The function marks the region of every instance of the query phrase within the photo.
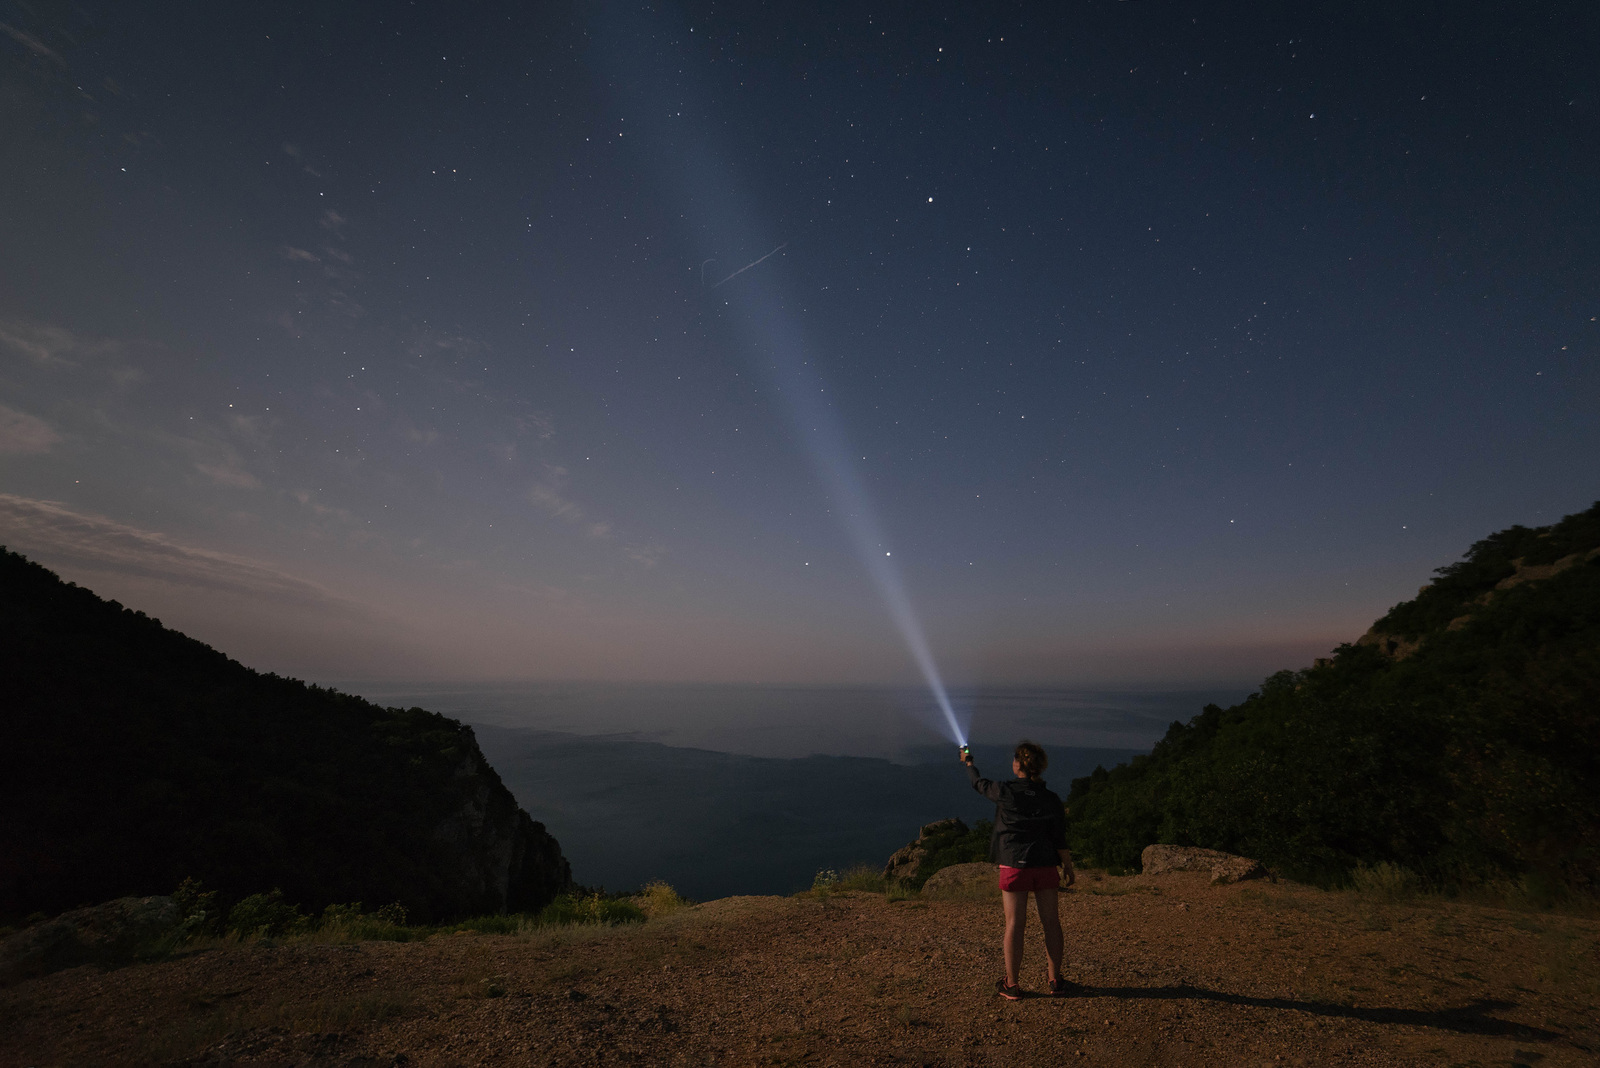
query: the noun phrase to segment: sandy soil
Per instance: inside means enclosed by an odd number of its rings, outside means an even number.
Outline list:
[[[1390,905],[1284,884],[1211,887],[1201,875],[1118,878],[1088,876],[1063,902],[1071,976],[1084,985],[1077,997],[1002,1002],[992,988],[999,971],[999,904],[992,900],[886,902],[880,895],[848,893],[815,898],[731,898],[627,928],[548,931],[528,936],[441,935],[419,943],[220,945],[158,963],[116,969],[78,968],[0,990],[0,1064],[373,1065],[823,1064],[996,1065],[1600,1065],[1600,922],[1436,902]],[[1032,928],[1024,986],[1043,987],[1042,945]]]

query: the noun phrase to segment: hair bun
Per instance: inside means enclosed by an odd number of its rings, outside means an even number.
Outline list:
[[[1038,777],[1048,765],[1048,758],[1042,747],[1030,740],[1022,740],[1014,751],[1014,758],[1024,777],[1031,778]]]

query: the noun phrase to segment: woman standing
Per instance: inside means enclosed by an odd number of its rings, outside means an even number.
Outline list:
[[[1025,740],[1016,747],[1012,768],[1017,778],[1001,783],[981,777],[966,747],[960,752],[975,790],[997,804],[989,860],[999,866],[999,886],[1002,893],[1005,918],[1004,954],[1005,976],[995,984],[1001,996],[1013,1001],[1025,996],[1018,982],[1029,891],[1033,892],[1045,939],[1048,987],[1051,996],[1065,996],[1072,986],[1062,976],[1063,937],[1059,919],[1057,895],[1062,882],[1057,868],[1065,872],[1065,886],[1075,883],[1075,873],[1065,837],[1065,812],[1060,798],[1046,787],[1040,776],[1047,765],[1047,756],[1039,745]]]

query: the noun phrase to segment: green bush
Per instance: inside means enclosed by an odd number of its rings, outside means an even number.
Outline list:
[[[1414,873],[1400,866],[1385,862],[1370,866],[1360,863],[1351,874],[1351,886],[1358,894],[1383,901],[1400,902],[1412,899],[1422,888],[1421,882]]]
[[[223,925],[223,913],[218,903],[217,891],[206,891],[198,880],[187,876],[172,895],[180,914],[180,933],[184,936],[219,933]]]
[[[632,900],[651,920],[668,915],[690,906],[691,902],[680,896],[672,886],[664,881],[657,880],[646,884]]]
[[[885,891],[885,880],[881,870],[865,864],[859,864],[852,867],[836,879],[832,888],[837,891],[859,891],[873,893],[880,893]]]
[[[307,930],[311,926],[307,917],[294,905],[285,901],[281,890],[275,889],[267,893],[252,894],[239,901],[229,912],[226,928],[242,937],[268,937],[277,938]]]
[[[903,882],[896,880],[887,881],[884,892],[886,902],[894,902],[914,899],[918,897],[921,892]]]
[[[495,914],[469,918],[450,926],[445,930],[458,931],[470,931],[481,934],[520,934],[539,924],[538,918],[524,914]]]
[[[537,923],[541,925],[613,925],[644,922],[647,914],[638,906],[626,900],[606,897],[598,893],[586,895],[568,894],[560,895],[537,915]]]
[[[429,928],[412,928],[407,925],[407,913],[403,906],[393,903],[370,913],[364,912],[360,902],[342,904],[329,904],[315,924],[315,931],[320,938],[327,940],[409,941],[427,935]]]

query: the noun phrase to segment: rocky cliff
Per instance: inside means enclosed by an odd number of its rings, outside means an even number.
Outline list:
[[[398,901],[418,920],[541,907],[570,882],[570,869],[553,837],[521,810],[481,752],[470,727],[418,708],[383,708],[351,696],[252,670],[146,616],[70,584],[20,556],[0,550],[0,804],[0,921],[131,895],[170,893],[185,877],[195,877],[227,898],[275,888],[306,908],[358,900],[372,906]]]

